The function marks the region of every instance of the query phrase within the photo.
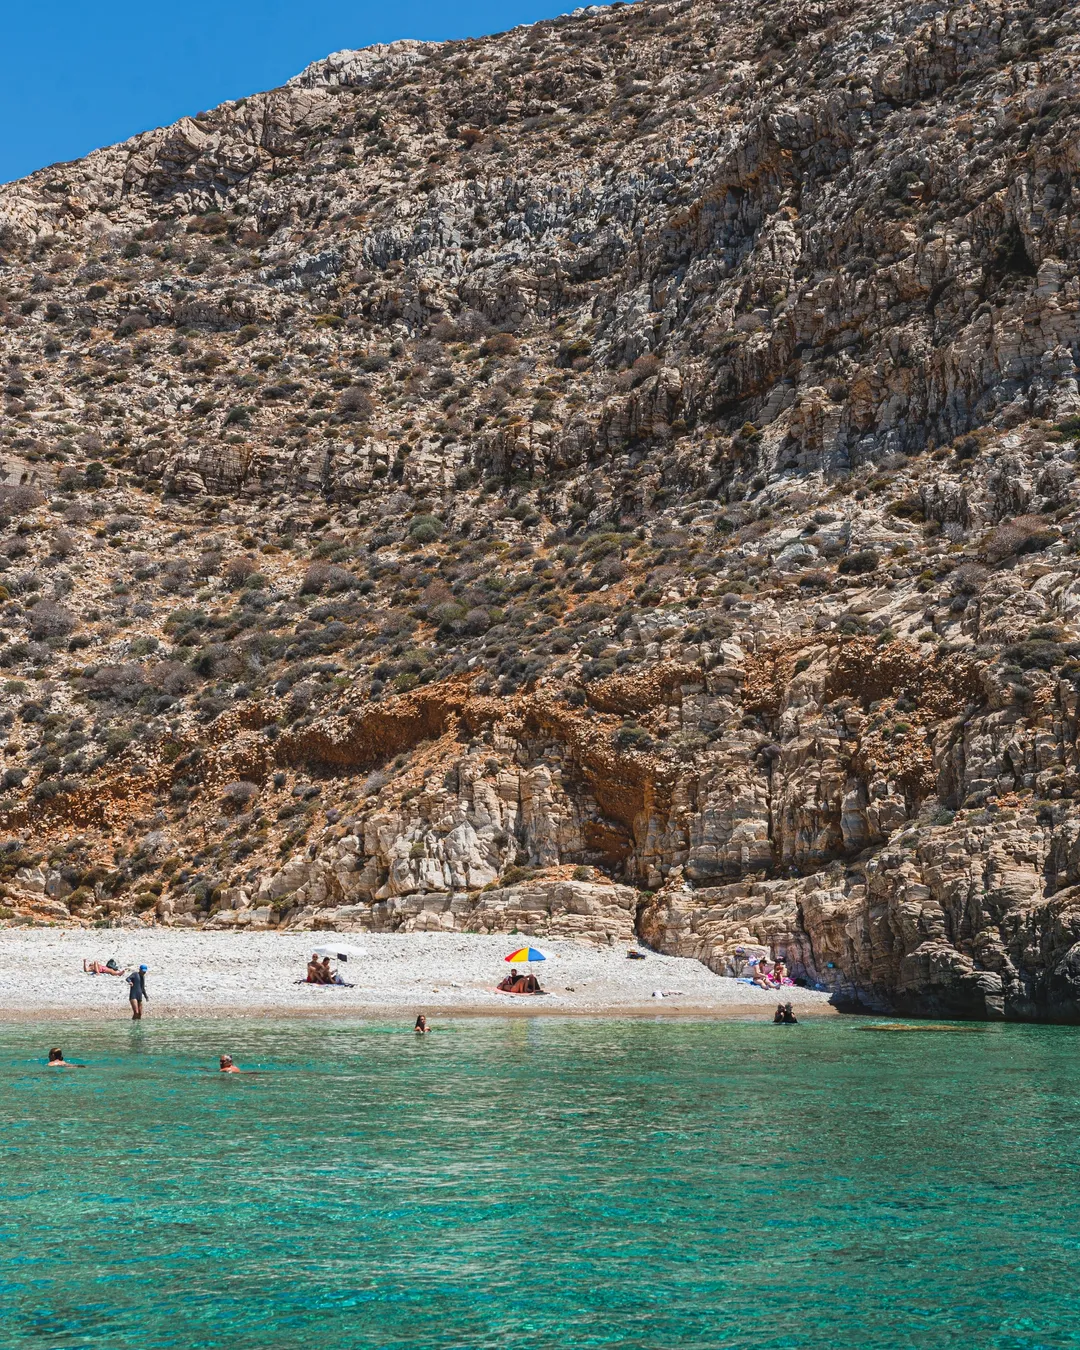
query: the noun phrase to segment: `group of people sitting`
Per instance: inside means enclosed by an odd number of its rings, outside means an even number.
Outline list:
[[[782,959],[772,962],[764,957],[752,965],[751,974],[753,984],[758,987],[773,990],[794,985],[794,981],[790,976],[788,968]]]
[[[334,985],[346,987],[354,987],[343,979],[338,971],[331,969],[329,955],[320,959],[317,954],[312,954],[307,967],[306,978],[300,983],[306,983],[320,985]]]
[[[530,973],[520,974],[515,967],[511,967],[509,974],[497,985],[497,991],[515,994],[542,994],[546,992],[541,988],[535,975]]]

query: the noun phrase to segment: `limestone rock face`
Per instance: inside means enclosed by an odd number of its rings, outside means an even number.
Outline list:
[[[403,42],[331,54],[277,89],[240,99],[0,188],[0,922],[503,931],[624,943],[636,935],[729,972],[766,949],[849,1003],[939,1016],[1080,1019],[1080,489],[1080,214],[1077,203],[1080,12],[1051,0],[945,8],[894,0],[836,7],[642,0],[454,43]]]
[[[561,880],[540,880],[529,883],[458,892],[418,890],[376,901],[350,901],[341,896],[330,898],[318,889],[302,887],[292,893],[296,902],[283,913],[286,928],[349,931],[435,931],[520,933],[532,937],[569,937],[605,945],[636,942],[635,921],[640,894],[632,887]],[[272,906],[237,905],[224,903],[209,923],[216,928],[268,927],[277,924]]]

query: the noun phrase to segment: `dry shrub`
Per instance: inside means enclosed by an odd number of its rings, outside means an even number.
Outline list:
[[[962,595],[967,596],[979,594],[989,574],[987,568],[975,563],[963,563],[950,574],[949,581],[949,587],[952,594],[957,596]]]
[[[516,338],[510,333],[495,333],[483,341],[480,350],[483,355],[506,356],[517,354],[519,350],[519,344]]]
[[[182,662],[171,660],[164,660],[149,667],[147,674],[148,681],[153,687],[170,696],[177,697],[189,692],[198,685],[198,679],[192,670]]]
[[[1002,523],[995,527],[986,538],[983,545],[984,555],[990,563],[999,563],[1009,558],[1040,550],[1057,541],[1060,533],[1048,525],[1042,517],[1037,515],[1024,515]]]
[[[42,640],[52,637],[66,637],[78,626],[76,616],[64,606],[48,600],[41,600],[31,608],[29,615],[29,631],[32,638]]]
[[[656,375],[662,367],[661,359],[654,353],[649,352],[639,356],[634,362],[631,368],[633,383],[636,385]]]
[[[0,485],[0,515],[11,517],[21,516],[44,504],[45,498],[40,490],[30,485],[21,484],[19,485]]]
[[[14,535],[0,542],[0,554],[10,559],[16,559],[27,556],[30,551],[30,544],[26,537],[19,535]]]
[[[223,571],[224,578],[230,589],[240,589],[251,575],[252,576],[257,570],[256,562],[248,556],[232,557],[225,565]]]
[[[163,593],[175,594],[188,584],[191,578],[191,569],[190,564],[186,559],[176,558],[167,561],[162,568],[160,582]]]
[[[345,568],[323,562],[316,562],[307,567],[299,592],[305,595],[309,594],[336,593],[353,588],[357,583],[357,578]]]
[[[234,811],[243,811],[258,795],[259,789],[255,783],[245,780],[237,780],[224,785],[221,795],[223,805]]]
[[[367,419],[373,414],[375,405],[369,393],[359,386],[353,386],[344,390],[338,401],[338,409],[341,414],[350,418]]]
[[[135,663],[100,666],[88,679],[88,691],[93,698],[130,702],[136,702],[146,690],[147,685],[143,668]]]
[[[52,556],[62,559],[72,556],[76,549],[76,539],[69,531],[59,530],[51,538],[50,551]]]

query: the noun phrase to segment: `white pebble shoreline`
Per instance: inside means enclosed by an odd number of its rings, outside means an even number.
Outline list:
[[[628,961],[624,946],[604,950],[568,939],[533,939],[551,960],[532,967],[549,993],[544,997],[506,996],[493,988],[508,970],[503,957],[530,939],[518,935],[219,932],[214,931],[15,929],[0,930],[0,1020],[19,1020],[44,1015],[110,1019],[130,1017],[124,980],[83,973],[82,958],[149,966],[146,1017],[298,1015],[371,1016],[423,1012],[494,1015],[625,1015],[770,1016],[781,996],[714,974],[696,960],[647,953],[645,961]],[[298,983],[313,947],[336,945],[365,948],[370,955],[340,968],[354,988],[321,988]],[[795,987],[782,992],[802,1014],[833,1015],[827,994]],[[655,998],[655,989],[673,996]]]

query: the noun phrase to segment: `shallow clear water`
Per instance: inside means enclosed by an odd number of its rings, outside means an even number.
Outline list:
[[[1080,1345],[1080,1079],[1075,1072],[1079,1032],[1065,1028],[999,1027],[884,1033],[847,1019],[783,1028],[766,1024],[546,1020],[451,1022],[423,1041],[388,1023],[159,1023],[0,1028],[0,1344],[7,1350],[202,1350],[515,1347],[769,1348],[1048,1347]],[[92,1067],[80,1072],[43,1070],[42,1051],[54,1042]],[[233,1080],[208,1072],[222,1048],[263,1075]]]

